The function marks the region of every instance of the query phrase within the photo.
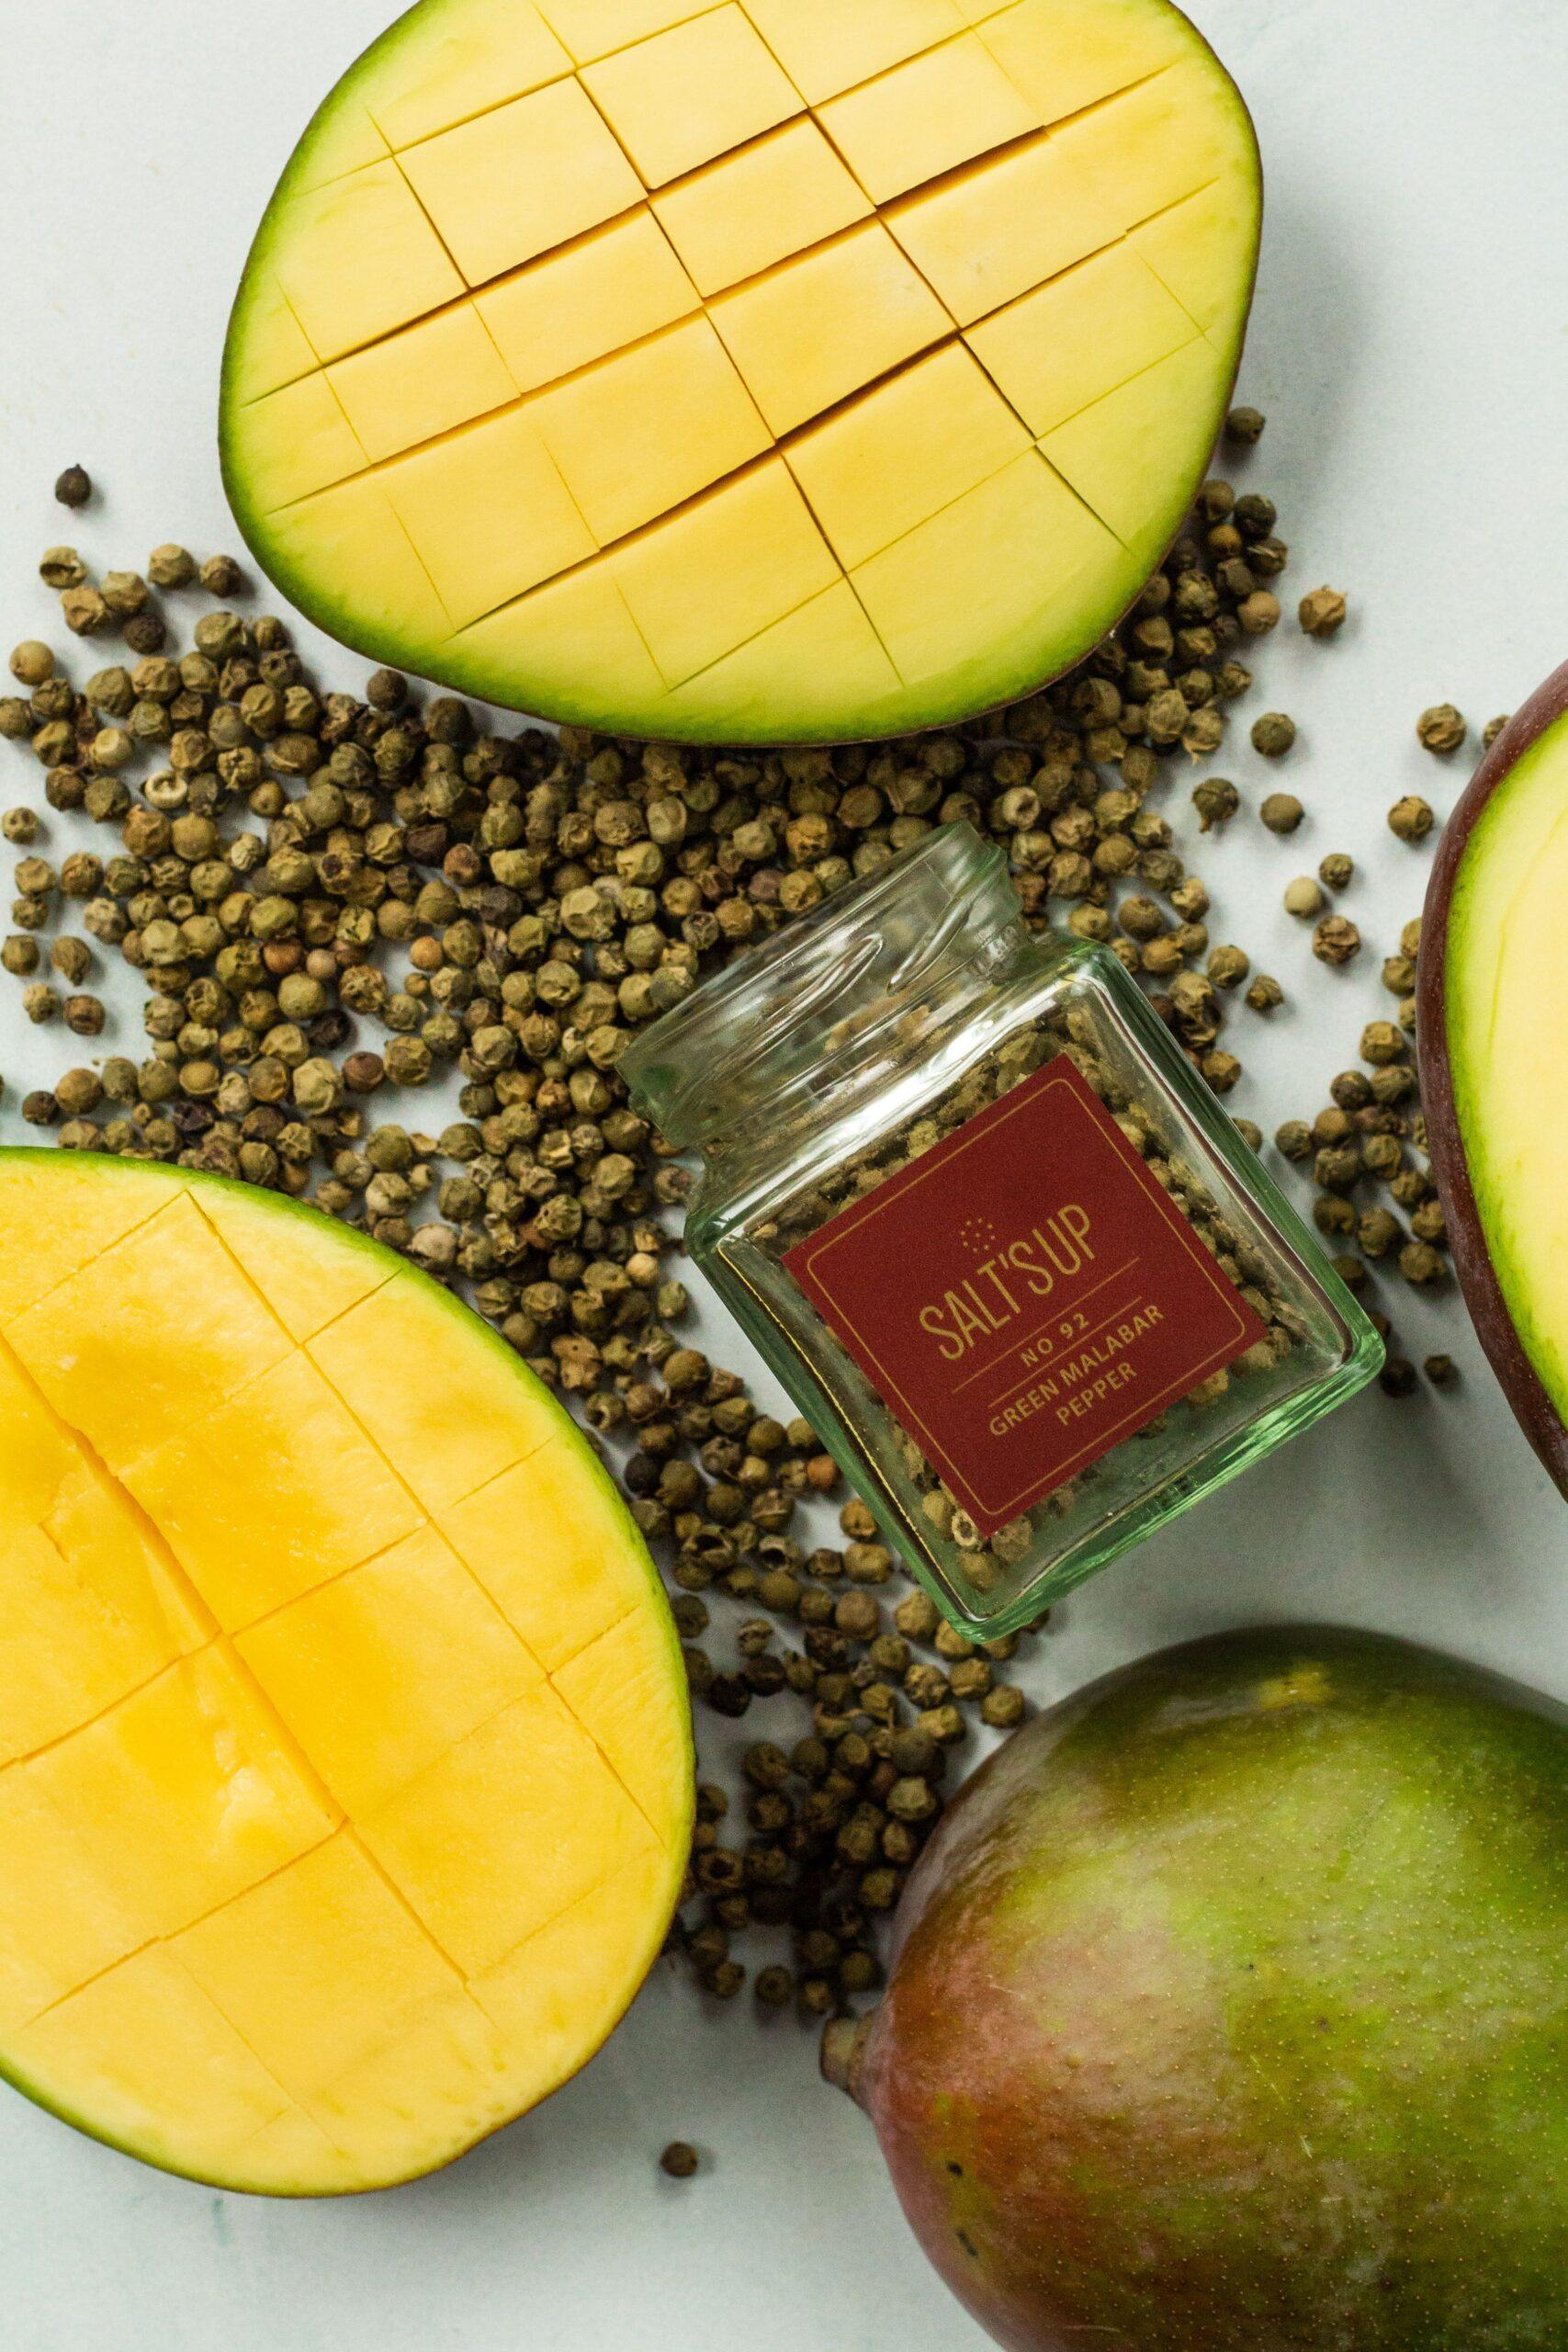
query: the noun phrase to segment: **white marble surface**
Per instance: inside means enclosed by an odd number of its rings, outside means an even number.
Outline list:
[[[1568,287],[1563,266],[1568,10],[1547,0],[1198,0],[1194,9],[1254,104],[1270,180],[1262,282],[1242,388],[1271,418],[1250,477],[1278,497],[1297,592],[1328,578],[1352,594],[1356,621],[1331,649],[1282,630],[1259,661],[1262,703],[1292,711],[1303,731],[1290,774],[1312,817],[1292,844],[1242,823],[1197,862],[1217,898],[1215,937],[1236,936],[1299,1001],[1269,1027],[1245,1021],[1251,1072],[1235,1103],[1266,1125],[1316,1103],[1380,1001],[1375,966],[1419,900],[1427,862],[1388,835],[1382,813],[1406,789],[1450,804],[1461,780],[1415,749],[1416,713],[1450,696],[1479,720],[1515,704],[1564,655],[1563,538],[1568,509]],[[912,2250],[860,2120],[816,2082],[808,2044],[787,2022],[703,2017],[682,1985],[656,1979],[608,2052],[564,2096],[441,2178],[384,2198],[311,2208],[233,2200],[157,2177],[64,2131],[16,2098],[0,2099],[0,2247],[6,2345],[39,2352],[955,2352],[980,2340]],[[383,0],[262,0],[246,10],[199,0],[0,0],[0,637],[43,631],[51,602],[28,579],[39,546],[73,535],[99,562],[136,562],[169,535],[206,548],[231,544],[212,447],[217,365],[226,310],[265,196],[314,101],[383,22]],[[1337,1618],[1414,1633],[1568,1693],[1568,1521],[1504,1410],[1453,1303],[1403,1312],[1415,1350],[1451,1345],[1466,1370],[1460,1392],[1396,1408],[1371,1395],[1076,1598],[1040,1652],[1033,1684],[1042,1699],[1170,1638],[1258,1616]],[[1354,973],[1325,974],[1278,905],[1285,880],[1340,848],[1362,868],[1350,905],[1372,945]],[[17,1096],[60,1063],[0,1001],[1,1130],[15,1138]],[[77,532],[49,500],[55,471],[80,458],[107,492]],[[655,2177],[655,2152],[677,2133],[704,2146],[709,2168],[683,2188]],[[1264,768],[1244,747],[1233,771],[1257,798]],[[0,804],[17,795],[28,773],[6,754]]]

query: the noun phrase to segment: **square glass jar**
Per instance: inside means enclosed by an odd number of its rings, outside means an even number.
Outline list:
[[[1001,852],[952,823],[730,965],[640,1037],[620,1064],[637,1105],[677,1148],[700,1150],[703,1169],[688,1211],[687,1247],[874,1515],[883,1532],[955,1626],[981,1641],[1006,1634],[1367,1384],[1383,1361],[1378,1334],[1114,955],[1101,946],[1027,930]]]

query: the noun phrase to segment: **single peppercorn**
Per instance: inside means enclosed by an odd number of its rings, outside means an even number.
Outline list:
[[[1260,755],[1271,759],[1280,758],[1288,754],[1297,741],[1297,729],[1294,722],[1284,713],[1269,712],[1262,715],[1255,721],[1251,732],[1252,744]]]
[[[144,657],[153,655],[162,650],[167,640],[167,627],[161,615],[151,609],[143,609],[126,620],[121,632],[127,645],[133,652]]]
[[[166,543],[153,549],[147,567],[147,575],[154,586],[175,591],[188,586],[197,578],[197,565],[189,551],[175,543]]]
[[[1279,981],[1271,975],[1258,974],[1253,978],[1246,990],[1245,1001],[1250,1009],[1259,1013],[1269,1013],[1279,1008],[1284,1002],[1284,992]]]
[[[84,507],[93,496],[93,484],[87,472],[79,465],[71,465],[61,473],[54,485],[54,495],[57,502],[67,508],[75,510]]]
[[[1414,1285],[1424,1286],[1442,1279],[1448,1271],[1445,1262],[1437,1248],[1426,1241],[1417,1238],[1407,1242],[1400,1251],[1398,1261],[1399,1271],[1404,1279]]]
[[[1259,809],[1260,821],[1271,831],[1281,836],[1294,832],[1302,822],[1304,813],[1303,804],[1293,795],[1274,792],[1266,797]]]
[[[100,999],[89,993],[74,993],[65,999],[62,1010],[65,1023],[74,1034],[82,1035],[96,1035],[101,1034],[106,1024],[107,1012]]]
[[[144,610],[148,597],[147,582],[137,573],[112,570],[104,575],[101,584],[101,593],[109,613],[122,621],[132,618]]]
[[[86,977],[92,967],[92,954],[83,941],[68,935],[58,937],[51,945],[50,956],[51,967],[73,987],[78,987]]]
[[[1436,755],[1447,756],[1460,749],[1467,739],[1468,726],[1463,715],[1453,705],[1445,703],[1429,707],[1421,716],[1416,724],[1417,738],[1423,748]]]
[[[1314,920],[1321,914],[1325,904],[1324,892],[1313,876],[1301,876],[1292,880],[1287,887],[1283,895],[1283,904],[1286,911],[1293,917],[1305,921]]]
[[[29,689],[37,688],[52,676],[55,665],[53,653],[48,646],[36,639],[28,639],[18,644],[11,653],[9,666],[13,676]]]
[[[666,2145],[660,2157],[660,2167],[668,2177],[683,2180],[694,2177],[699,2169],[700,2159],[694,2147],[686,2143],[678,2141]]]
[[[1201,831],[1207,832],[1214,827],[1227,824],[1239,808],[1239,795],[1234,783],[1225,778],[1209,777],[1201,781],[1192,790],[1192,801],[1200,819]]]
[[[1253,406],[1239,405],[1231,409],[1225,420],[1224,437],[1227,442],[1238,447],[1254,447],[1262,437],[1266,424],[1264,414]]]
[[[46,550],[39,564],[39,576],[47,586],[59,593],[85,585],[87,576],[86,567],[76,548],[65,546],[55,546]]]
[[[1246,597],[1236,607],[1236,618],[1243,632],[1249,636],[1259,636],[1269,633],[1278,626],[1281,610],[1278,598],[1269,591],[1259,589]]]
[[[1388,815],[1389,827],[1398,839],[1411,844],[1417,844],[1428,837],[1435,825],[1435,814],[1429,804],[1418,796],[1404,796],[1392,807]]]
[[[1344,967],[1359,954],[1362,943],[1359,927],[1346,916],[1333,913],[1321,921],[1314,929],[1312,944],[1313,954],[1320,962],[1332,967]]]
[[[224,555],[213,555],[201,564],[199,573],[200,585],[208,594],[220,600],[226,600],[243,592],[245,582],[242,569],[233,558]]]
[[[1331,853],[1321,859],[1318,870],[1320,879],[1327,888],[1337,891],[1347,888],[1353,878],[1355,869],[1352,858],[1344,853]]]
[[[67,627],[74,635],[85,637],[96,634],[107,626],[109,616],[107,605],[98,590],[85,583],[68,587],[62,596],[62,615]]]
[[[61,1012],[61,1000],[58,994],[48,983],[36,981],[22,990],[22,1009],[29,1022],[40,1025],[52,1022]]]
[[[1301,599],[1298,610],[1300,627],[1304,634],[1315,639],[1326,639],[1336,636],[1347,618],[1348,609],[1346,597],[1338,591],[1326,586],[1309,593]]]
[[[1405,1039],[1397,1025],[1385,1021],[1375,1021],[1363,1029],[1360,1043],[1361,1060],[1375,1068],[1403,1060],[1407,1050]]]

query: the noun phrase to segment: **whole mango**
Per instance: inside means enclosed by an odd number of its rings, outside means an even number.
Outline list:
[[[1034,1722],[974,1778],[935,1836],[905,1896],[887,1996],[870,2019],[829,2027],[823,2064],[871,2114],[904,2208],[923,2247],[968,2309],[1011,2352],[1562,2352],[1568,2346],[1568,1715],[1535,1692],[1408,1645],[1352,1633],[1293,1629],[1231,1634],[1170,1651],[1113,1676]]]

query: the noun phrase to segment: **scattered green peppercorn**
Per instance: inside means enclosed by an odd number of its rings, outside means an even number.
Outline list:
[[[225,600],[241,593],[244,585],[244,577],[240,566],[232,558],[225,555],[214,555],[202,563],[199,573],[200,584],[207,593],[217,598]]]
[[[1312,945],[1314,957],[1329,966],[1341,967],[1350,962],[1359,954],[1362,943],[1359,927],[1344,915],[1331,914],[1317,923],[1314,933]]]
[[[1262,438],[1266,421],[1263,413],[1254,407],[1243,405],[1232,408],[1225,421],[1224,436],[1229,443],[1239,447],[1252,447]]]
[[[1434,810],[1425,799],[1417,796],[1404,796],[1390,808],[1388,819],[1389,829],[1402,841],[1414,845],[1425,841],[1432,831],[1436,821]]]
[[[1210,777],[1202,780],[1193,788],[1192,800],[1201,820],[1201,830],[1205,832],[1229,822],[1239,808],[1239,795],[1234,783],[1225,778]]]
[[[1304,813],[1303,804],[1294,796],[1284,793],[1274,793],[1268,796],[1260,806],[1259,814],[1261,820],[1269,831],[1282,836],[1294,832],[1302,822]]]
[[[36,639],[28,639],[18,644],[11,653],[9,666],[13,676],[30,689],[39,686],[52,676],[55,665],[53,653],[48,646]]]
[[[1300,627],[1308,637],[1318,639],[1327,639],[1337,635],[1346,620],[1348,612],[1347,599],[1340,592],[1325,586],[1310,593],[1302,598],[1298,608]]]
[[[84,637],[94,635],[107,626],[109,616],[107,605],[98,590],[89,585],[72,585],[62,595],[62,614],[67,627],[73,634]]]
[[[1251,729],[1251,739],[1254,748],[1264,757],[1276,760],[1288,754],[1297,741],[1297,730],[1294,721],[1283,713],[1271,712],[1261,715]]]
[[[86,568],[78,552],[71,547],[58,546],[47,549],[39,561],[39,572],[45,584],[58,592],[82,587],[86,579]]]
[[[175,591],[190,585],[197,579],[197,568],[195,558],[184,548],[169,542],[153,549],[149,560],[146,573],[154,586]]]
[[[1463,715],[1451,704],[1441,704],[1428,708],[1421,715],[1416,727],[1417,738],[1423,748],[1437,755],[1446,756],[1459,750],[1467,739],[1468,726]]]

